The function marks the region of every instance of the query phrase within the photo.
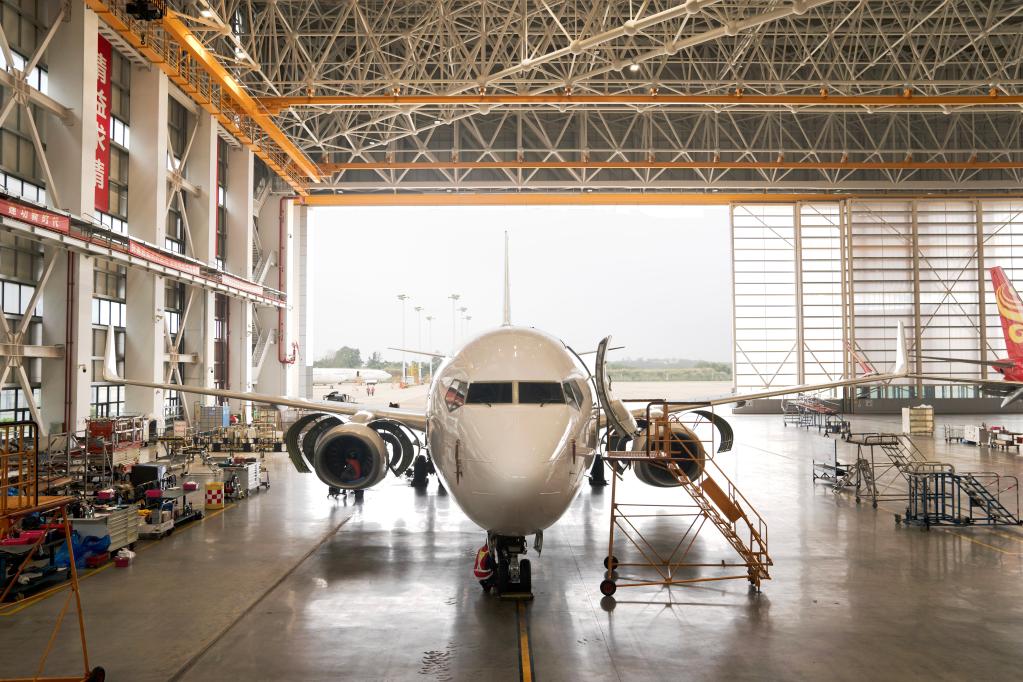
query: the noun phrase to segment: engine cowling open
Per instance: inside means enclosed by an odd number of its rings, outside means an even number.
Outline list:
[[[311,470],[327,485],[342,489],[359,490],[371,487],[382,481],[391,469],[390,460],[392,456],[384,439],[378,431],[362,423],[343,423],[337,416],[324,414],[311,414],[301,418],[290,427],[285,435],[285,442],[290,457],[299,471],[307,472]]]
[[[702,476],[706,452],[702,443],[694,432],[681,423],[673,422],[671,426],[670,452],[671,456],[690,480],[696,480]],[[634,467],[637,478],[646,484],[657,487],[675,487],[681,485],[678,480],[667,468],[665,464],[653,462],[637,462]],[[648,428],[644,428],[633,442],[633,452],[645,451],[650,437]],[[651,449],[662,449],[662,442],[656,441],[650,445]]]
[[[344,489],[363,489],[371,487],[383,480],[389,470],[389,451],[383,439],[375,430],[363,424],[348,423],[331,427],[316,440],[313,457],[313,468],[318,477],[328,485]]]

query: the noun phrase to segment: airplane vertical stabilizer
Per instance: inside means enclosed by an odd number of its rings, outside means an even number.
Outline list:
[[[504,292],[503,315],[503,326],[511,326],[510,294],[510,280],[509,245],[509,239],[507,231],[504,234],[505,239],[504,258]]]
[[[993,286],[1007,350],[1011,359],[1023,358],[1023,302],[1001,267],[993,267],[990,271]]]

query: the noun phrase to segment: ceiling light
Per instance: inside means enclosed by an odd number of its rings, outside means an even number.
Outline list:
[[[634,63],[629,66],[629,70],[632,72],[638,72],[640,68],[639,64],[635,63]]]
[[[203,17],[208,19],[213,18],[214,14],[211,9],[202,9],[199,14]]]

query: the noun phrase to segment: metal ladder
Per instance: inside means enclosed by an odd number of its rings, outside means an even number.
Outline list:
[[[971,473],[965,473],[955,475],[961,491],[969,497],[971,506],[983,508],[991,522],[998,524],[1019,525],[1020,521],[986,486]]]
[[[902,475],[908,477],[909,470],[913,465],[925,462],[925,458],[908,437],[893,434],[895,439],[881,442],[880,446]]]
[[[687,475],[677,461],[670,458],[672,433],[670,420],[659,419],[654,421],[655,441],[659,445],[658,452],[650,454],[666,459],[666,468],[687,492],[703,513],[718,529],[727,541],[747,565],[750,583],[759,588],[762,580],[770,579],[768,567],[774,564],[769,554],[766,537],[766,525],[760,516],[721,471],[721,475],[727,480],[727,492],[704,470],[699,485]],[[744,534],[748,530],[748,542],[738,533],[737,526],[740,520],[745,524]],[[757,519],[756,525],[748,516],[747,510]]]

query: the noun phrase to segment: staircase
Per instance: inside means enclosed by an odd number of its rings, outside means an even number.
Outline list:
[[[908,476],[909,471],[912,466],[927,461],[923,455],[909,437],[892,434],[882,434],[891,438],[878,443],[882,449],[896,467],[904,476]]]
[[[969,503],[972,508],[980,507],[983,511],[988,523],[995,525],[1020,525],[1020,519],[1003,505],[998,496],[990,491],[973,473],[955,474],[961,492],[969,498]]]
[[[673,449],[671,442],[673,438],[670,419],[658,419],[652,424],[653,432],[650,456],[666,460],[665,467],[693,499],[705,517],[713,523],[746,564],[750,583],[759,589],[762,580],[770,579],[768,568],[774,564],[768,553],[766,523],[710,457],[703,460],[703,474],[698,483],[687,475],[677,460],[673,460],[668,453],[678,452],[678,448]],[[714,469],[717,476],[725,481],[727,487],[723,488],[708,474],[708,468]]]

